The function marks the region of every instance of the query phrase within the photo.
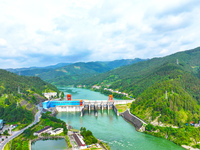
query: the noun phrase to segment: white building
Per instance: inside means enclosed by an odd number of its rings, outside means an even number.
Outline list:
[[[96,85],[92,86],[92,88],[99,89],[100,89],[101,86],[94,86]]]
[[[48,134],[53,135],[55,135],[59,134],[63,132],[63,128],[56,128],[58,129],[48,131]]]
[[[53,129],[51,128],[53,127],[47,126],[42,129],[38,131],[33,134],[35,136],[39,136],[43,133],[45,133]]]
[[[73,137],[79,147],[79,149],[86,149],[87,147],[87,146],[83,140],[78,134],[75,133],[71,135],[73,136]]]
[[[52,97],[58,96],[57,95],[57,93],[56,92],[52,92],[50,93],[43,93],[44,96],[49,99]]]

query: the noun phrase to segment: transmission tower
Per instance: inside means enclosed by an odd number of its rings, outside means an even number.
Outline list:
[[[20,94],[20,86],[18,86],[18,94]]]
[[[167,96],[167,90],[165,93],[165,99],[169,98]]]
[[[179,65],[179,62],[177,58],[177,65]]]

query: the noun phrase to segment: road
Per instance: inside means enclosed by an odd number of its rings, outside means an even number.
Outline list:
[[[36,113],[34,122],[29,125],[26,127],[18,131],[13,132],[13,135],[9,136],[7,139],[3,139],[5,140],[1,143],[0,144],[0,150],[3,150],[6,144],[11,140],[19,135],[25,130],[38,122],[39,122],[42,109],[41,107],[37,107],[39,108],[39,111]]]

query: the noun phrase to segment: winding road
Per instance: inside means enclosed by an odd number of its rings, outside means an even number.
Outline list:
[[[41,107],[37,107],[39,108],[39,111],[36,113],[34,122],[29,125],[26,127],[18,131],[13,132],[13,134],[6,139],[1,143],[0,144],[0,150],[3,150],[5,146],[9,141],[13,139],[19,135],[25,130],[38,122],[39,122],[41,113],[42,112],[42,108]]]

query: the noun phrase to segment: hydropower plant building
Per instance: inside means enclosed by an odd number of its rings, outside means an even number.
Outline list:
[[[83,103],[82,100],[78,101],[77,100],[75,101],[71,100],[73,101],[69,100],[71,101],[67,100],[69,101],[47,101],[43,102],[43,108],[46,109],[53,108],[59,106],[64,106],[62,107],[67,106],[82,106]]]
[[[83,101],[81,100],[71,100],[71,96],[69,93],[67,96],[67,102],[66,100],[64,101],[47,101],[43,102],[43,108],[46,109],[52,108],[56,108],[57,111],[81,111],[83,107]]]
[[[124,104],[131,103],[134,101],[132,100],[113,100],[113,96],[111,95],[109,95],[109,99],[107,100],[71,100],[71,96],[69,93],[67,96],[67,100],[63,101],[47,101],[43,102],[43,108],[46,109],[53,109],[59,112],[68,112],[72,111],[72,112],[76,111],[80,111],[82,117],[84,114],[84,110],[93,110],[95,111],[95,115],[97,115],[97,109],[102,109],[100,110],[107,109],[114,109],[114,110],[118,116],[119,115],[118,111],[115,106],[117,104]]]

